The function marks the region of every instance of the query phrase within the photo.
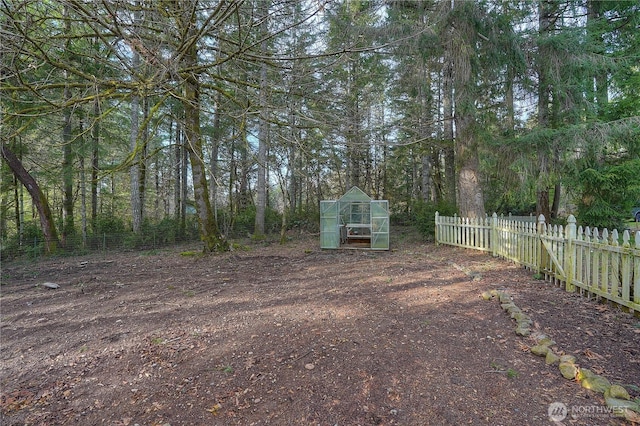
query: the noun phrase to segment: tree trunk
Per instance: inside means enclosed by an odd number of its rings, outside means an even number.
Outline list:
[[[99,119],[100,111],[100,104],[99,99],[97,96],[94,103],[93,117],[92,138],[91,180],[91,229],[94,234],[97,229],[98,195],[98,183],[99,161],[99,139],[100,123]]]
[[[456,202],[456,171],[455,160],[454,137],[453,88],[453,66],[451,54],[448,51],[445,55],[445,62],[443,71],[442,96],[443,120],[443,138],[444,146],[443,150],[444,160],[444,179],[437,179],[440,183],[441,195],[435,198],[445,200],[450,206],[455,206]],[[441,176],[440,169],[434,174]],[[438,162],[433,163],[438,165]]]
[[[421,186],[422,194],[421,192],[422,200],[428,202],[433,201],[431,187],[432,189],[431,180],[431,167],[430,156],[424,153],[421,158],[422,167],[421,172],[421,180],[422,178]]]
[[[288,148],[288,158],[289,188],[288,192],[289,196],[289,207],[291,214],[295,214],[297,208],[298,192],[299,191],[298,184],[299,163],[297,157],[297,153],[296,144],[299,140],[298,135],[295,103],[294,99],[290,99],[288,104],[289,130],[290,144]]]
[[[452,41],[452,56],[454,60],[455,122],[456,127],[455,148],[455,155],[458,173],[458,206],[461,217],[480,218],[485,218],[484,202],[479,169],[478,145],[476,133],[476,109],[475,105],[476,93],[476,82],[472,68],[471,59],[474,49],[476,34],[470,22],[463,19],[457,19],[455,23],[455,35]],[[475,4],[459,0],[454,2],[454,8],[460,8],[475,7]],[[465,16],[464,10],[456,15]]]
[[[86,175],[85,170],[85,161],[84,154],[82,153],[78,156],[79,162],[79,169],[81,205],[81,225],[82,247],[86,249],[87,241],[87,231],[88,227],[87,218]],[[79,134],[83,135],[81,143],[84,147],[84,117],[80,119],[79,128]]]
[[[63,153],[62,173],[63,177],[63,192],[64,196],[63,203],[63,218],[62,239],[64,243],[67,236],[74,235],[74,209],[73,180],[74,172],[73,168],[72,133],[72,111],[70,106],[65,106],[63,110],[63,126],[62,131]],[[70,86],[70,77],[68,71],[64,70],[63,72],[65,84],[63,96],[65,103],[68,104],[72,96]],[[69,6],[64,6],[65,28],[65,34],[71,35],[71,24],[69,18]],[[71,42],[67,39],[66,43],[67,53]]]
[[[162,190],[161,183],[160,171],[164,168],[164,160],[161,164],[160,156],[156,156],[155,160],[154,173],[154,187],[155,191],[154,206],[154,212],[153,216],[156,221],[159,221],[161,217],[160,210],[160,197],[164,198],[165,194],[163,194],[164,191]]]
[[[201,239],[204,244],[203,252],[216,252],[227,251],[229,247],[228,243],[219,232],[211,207],[207,183],[207,173],[204,161],[200,123],[200,89],[199,76],[193,71],[196,67],[198,60],[197,46],[195,40],[197,32],[195,26],[195,15],[190,15],[185,23],[187,27],[186,36],[189,41],[185,49],[183,63],[183,84],[184,92],[181,100],[184,111],[184,119],[185,123],[184,130],[185,142],[190,158],[194,191],[194,198]]]
[[[359,54],[354,53],[350,60],[348,68],[348,85],[346,97],[347,113],[348,116],[346,140],[347,146],[347,164],[345,188],[347,190],[354,186],[364,189],[362,178],[362,166],[363,168],[362,155],[361,132],[360,125],[361,115],[359,102],[358,73]]]
[[[218,186],[218,175],[219,161],[218,159],[221,140],[222,129],[220,128],[221,124],[222,106],[222,95],[217,91],[216,97],[215,110],[213,122],[213,138],[210,149],[210,198],[217,223],[217,208]]]
[[[267,83],[267,64],[263,62],[260,67],[260,86],[259,99],[260,111],[258,135],[258,144],[256,196],[256,211],[254,231],[254,238],[263,238],[265,234],[265,219],[266,203],[267,199],[266,194],[267,189],[266,172],[268,133],[268,126]],[[268,0],[261,0],[261,6],[263,15],[261,27],[264,37],[267,33]],[[261,43],[261,53],[263,57],[267,57],[267,43],[265,38]]]
[[[236,147],[239,152],[239,160],[238,164],[239,170],[236,177],[238,182],[237,197],[237,210],[245,210],[251,203],[251,197],[249,185],[251,167],[249,163],[249,157],[248,153],[249,149],[249,144],[247,136],[247,119],[244,115],[241,120],[241,128],[239,132],[240,138],[240,145]],[[248,100],[246,104],[248,109]]]
[[[138,145],[139,121],[138,117],[139,113],[139,95],[133,94],[131,101],[131,118],[130,141],[130,146],[133,157],[133,163],[130,167],[130,203],[132,219],[132,231],[137,234],[141,232],[141,227],[142,219],[141,217],[142,211],[140,203],[140,176],[137,150],[138,152]],[[138,55],[134,54],[134,57]]]
[[[74,207],[73,184],[73,177],[74,173],[73,166],[72,135],[72,120],[70,107],[65,107],[63,113],[64,118],[62,139],[63,141],[63,161],[62,166],[64,199],[63,204],[63,215],[64,219],[62,233],[63,240],[74,234]],[[70,89],[67,85],[64,90],[64,99],[68,101],[71,97]]]
[[[551,86],[547,62],[550,56],[548,49],[542,39],[548,37],[551,30],[552,21],[551,20],[552,6],[548,0],[541,0],[538,5],[539,19],[539,37],[541,41],[538,48],[538,125],[542,128],[548,128],[551,122],[550,118]],[[550,187],[549,178],[549,147],[541,143],[537,153],[539,169],[536,184],[536,216],[543,215],[549,221],[551,216],[549,189]]]
[[[55,252],[59,244],[59,240],[55,226],[54,219],[47,199],[35,180],[24,167],[20,161],[10,149],[2,142],[2,156],[8,164],[14,175],[27,189],[31,196],[33,203],[39,214],[42,231],[44,235],[46,252],[50,254]]]
[[[24,242],[24,224],[23,201],[23,197],[24,185],[18,185],[19,179],[14,175],[14,207],[16,225],[18,236],[18,242],[19,246],[22,246]]]
[[[149,136],[148,129],[149,107],[149,100],[147,95],[145,95],[142,100],[143,114],[143,127],[141,132],[142,140],[142,145],[140,149],[139,164],[139,195],[140,199],[139,203],[140,207],[140,220],[143,221],[146,215],[145,208],[147,173],[147,161]]]

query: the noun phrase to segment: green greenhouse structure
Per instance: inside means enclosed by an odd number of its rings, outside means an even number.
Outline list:
[[[326,200],[320,201],[320,244],[323,249],[356,249],[389,250],[389,208],[387,200],[374,200],[360,189],[355,186],[350,189],[338,200]]]

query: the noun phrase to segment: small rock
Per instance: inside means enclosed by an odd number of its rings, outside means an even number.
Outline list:
[[[581,368],[577,376],[577,380],[580,381],[581,381],[587,378],[592,377],[596,374],[591,371],[591,370],[585,368]]]
[[[544,345],[535,345],[530,348],[531,353],[538,356],[545,357],[550,350],[548,346]]]
[[[614,384],[605,392],[605,398],[609,397],[617,399],[630,400],[631,397],[626,389],[620,385]]]
[[[595,376],[585,378],[581,382],[582,387],[596,392],[603,393],[611,387],[611,383],[605,377],[597,375],[593,375]]]
[[[509,310],[513,309],[518,307],[514,304],[510,302],[508,303],[501,303],[501,307],[506,311],[511,311]]]
[[[515,332],[517,335],[524,336],[529,336],[531,332],[528,326],[529,325],[519,324],[518,325],[515,330]]]
[[[548,337],[547,335],[539,331],[538,331],[533,334],[532,335],[532,336],[536,342],[539,342]]]
[[[560,358],[558,355],[557,355],[550,349],[547,353],[545,359],[545,363],[548,365],[554,365],[559,362]]]
[[[548,337],[544,337],[538,341],[538,345],[548,346],[552,346],[556,344],[557,343]]]
[[[577,361],[576,360],[575,356],[571,355],[562,355],[560,358],[560,362],[563,363],[569,363],[573,364]]]
[[[613,398],[609,397],[605,397],[605,401],[606,405],[614,409],[614,414],[628,418],[627,413],[628,410],[635,411],[636,413],[640,413],[640,404],[634,401],[629,401],[621,399]]]
[[[533,323],[533,322],[530,318],[525,316],[525,317],[519,320],[517,320],[518,325],[524,327],[530,327]]]
[[[46,282],[41,285],[45,288],[52,289],[58,289],[60,286],[58,284],[51,282]]]
[[[566,362],[561,362],[559,365],[559,369],[563,377],[570,380],[576,379],[575,378],[578,371],[577,367],[572,363]]]
[[[518,307],[514,305],[514,308],[507,309],[512,319],[515,319],[516,315],[521,315],[522,313],[522,312]]]
[[[490,300],[492,297],[491,293],[488,291],[484,291],[481,296],[483,299],[484,300]]]
[[[311,363],[307,363],[309,364],[305,364],[305,369],[309,370],[313,370],[315,367],[315,365]]]

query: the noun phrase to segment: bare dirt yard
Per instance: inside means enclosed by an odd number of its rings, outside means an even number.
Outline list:
[[[549,404],[561,401],[567,408],[567,415],[558,425],[618,425],[630,423],[607,412],[603,396],[561,376],[557,367],[530,352],[534,339],[515,335],[515,324],[497,300],[482,300],[485,290],[503,289],[533,321],[533,331],[553,338],[555,352],[576,355],[577,364],[624,386],[634,399],[640,396],[640,319],[617,308],[569,293],[548,282],[535,279],[532,272],[481,252],[425,243],[406,229],[396,228],[389,251],[320,251],[317,236],[295,237],[289,244],[251,243],[223,255],[200,256],[186,255],[198,245],[157,251],[112,253],[44,259],[35,263],[6,263],[2,264],[1,315],[0,424],[5,425],[396,425],[550,425]],[[44,282],[59,283],[59,289],[46,289]]]

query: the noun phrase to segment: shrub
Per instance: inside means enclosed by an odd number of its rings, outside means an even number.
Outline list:
[[[416,200],[411,206],[410,220],[425,237],[433,237],[435,233],[435,213],[439,212],[440,215],[447,216],[451,216],[456,213],[455,207],[445,202],[435,203],[426,202],[421,200]]]
[[[122,219],[114,216],[101,215],[96,218],[96,225],[94,233],[99,235],[102,234],[121,234],[126,232],[126,227]]]
[[[256,210],[255,206],[250,206],[236,213],[233,222],[233,226],[230,233],[237,236],[246,236],[254,234],[255,230],[255,226]],[[280,231],[282,217],[280,213],[270,207],[265,210],[265,233],[276,233]]]
[[[295,230],[311,232],[319,232],[319,216],[320,214],[318,209],[304,209],[302,210],[298,210],[289,213],[288,222],[288,229]]]
[[[640,188],[637,177],[640,173],[640,159],[613,165],[594,165],[585,168],[577,173],[579,198],[576,217],[579,223],[586,226],[613,229],[622,229],[625,221],[629,216],[634,203],[640,196]]]

